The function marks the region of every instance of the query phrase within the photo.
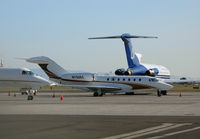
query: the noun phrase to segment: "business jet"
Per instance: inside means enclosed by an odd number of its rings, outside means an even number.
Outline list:
[[[157,79],[157,78],[149,76],[139,76],[135,75],[135,76],[113,75],[99,75],[95,73],[83,72],[78,73],[70,72],[67,71],[60,66],[52,60],[50,58],[42,56],[38,56],[40,57],[35,57],[27,59],[25,60],[28,62],[34,63],[38,64],[47,75],[48,75],[49,79],[61,85],[80,89],[94,92],[92,96],[102,96],[106,93],[113,93],[111,92],[119,93],[123,92],[130,93],[135,91],[133,90],[142,89],[147,89],[152,88],[157,89],[157,93],[160,94],[160,92],[168,90],[172,88],[173,86],[162,81]]]
[[[33,91],[38,90],[43,86],[48,85],[50,85],[50,82],[47,80],[35,74],[30,70],[26,68],[7,68],[1,67],[0,70],[0,88],[20,88],[20,92],[29,94],[28,95],[28,100],[32,100],[33,98],[33,94],[32,96]]]
[[[127,34],[123,34],[119,36],[97,37],[91,38],[87,38],[89,39],[120,39],[124,42],[124,46],[125,48],[127,61],[128,65],[128,69],[126,70],[123,68],[117,69],[115,72],[116,75],[140,75],[151,76],[159,78],[169,79],[170,77],[170,71],[165,67],[161,65],[150,64],[146,64],[142,63],[141,62],[142,55],[138,53],[134,52],[133,48],[132,47],[131,38],[156,38],[158,37],[146,36],[138,36]]]

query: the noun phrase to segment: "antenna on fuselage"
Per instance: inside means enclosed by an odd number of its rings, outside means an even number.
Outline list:
[[[126,54],[128,65],[129,68],[132,68],[140,64],[140,61],[138,57],[135,53],[136,52],[133,52],[131,40],[129,39],[134,38],[157,38],[159,37],[151,36],[143,36],[131,35],[127,33],[123,34],[119,36],[113,36],[101,37],[97,37],[87,38],[90,39],[122,39],[122,40],[124,43]]]

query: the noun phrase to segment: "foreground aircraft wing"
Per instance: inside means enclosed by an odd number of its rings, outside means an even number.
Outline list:
[[[101,89],[101,91],[112,91],[110,92],[114,91],[121,90],[121,88],[108,86],[94,86],[80,85],[61,85],[64,86],[75,88],[86,90],[87,87],[88,91],[98,91],[96,90]]]

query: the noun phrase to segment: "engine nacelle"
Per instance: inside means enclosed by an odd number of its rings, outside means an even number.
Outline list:
[[[156,69],[151,69],[147,70],[145,74],[149,76],[156,76],[158,74],[158,70]]]
[[[117,69],[115,72],[115,75],[125,75],[126,70],[122,68],[121,69]]]
[[[115,71],[115,75],[133,75],[133,71],[130,69],[124,70],[126,69],[120,68],[122,69],[118,69]]]
[[[143,68],[138,67],[140,68],[136,68],[132,69],[130,68],[126,70],[122,68],[121,69],[117,69],[115,72],[115,75],[124,75],[128,76],[135,75],[141,75],[154,76],[158,75],[159,71],[157,68],[149,69],[147,70]]]
[[[127,71],[125,71],[124,75],[133,75],[133,71],[131,69],[127,69]]]

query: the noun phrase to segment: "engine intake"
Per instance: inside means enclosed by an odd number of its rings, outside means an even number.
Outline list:
[[[115,71],[115,75],[125,75],[125,71],[126,73],[125,69],[118,69]]]

